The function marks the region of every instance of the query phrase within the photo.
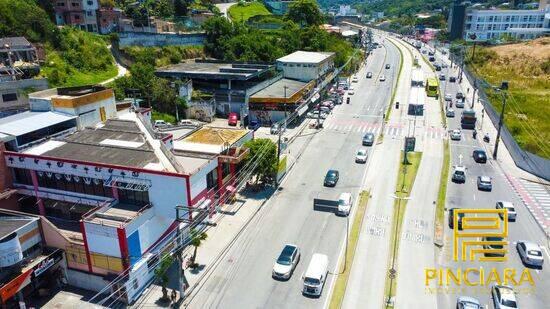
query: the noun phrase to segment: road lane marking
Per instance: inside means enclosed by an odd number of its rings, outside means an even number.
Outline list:
[[[541,247],[548,257],[550,260],[550,254],[548,250],[545,246],[541,246]]]

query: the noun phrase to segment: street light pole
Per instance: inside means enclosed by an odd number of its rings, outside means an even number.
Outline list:
[[[499,142],[501,131],[504,120],[504,114],[506,103],[506,95],[503,91],[502,96],[502,107],[500,116],[499,120],[499,124],[498,128],[497,133],[494,150],[493,155],[493,159],[497,160],[497,157]]]

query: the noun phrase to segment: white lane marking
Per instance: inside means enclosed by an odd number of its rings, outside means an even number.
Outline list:
[[[541,246],[542,250],[545,252],[549,259],[550,259],[550,254],[548,250],[545,246]]]

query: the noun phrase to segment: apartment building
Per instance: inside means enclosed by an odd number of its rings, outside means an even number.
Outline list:
[[[56,25],[67,25],[74,26],[86,31],[93,32],[99,32],[97,12],[99,8],[99,0],[53,0],[53,4],[55,12]]]

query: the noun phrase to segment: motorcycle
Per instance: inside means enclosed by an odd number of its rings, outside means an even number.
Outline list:
[[[477,136],[477,132],[475,129],[473,132],[473,137],[475,140]]]
[[[485,133],[484,139],[483,137],[484,142],[489,143],[490,142],[490,138],[488,132],[486,135]]]

